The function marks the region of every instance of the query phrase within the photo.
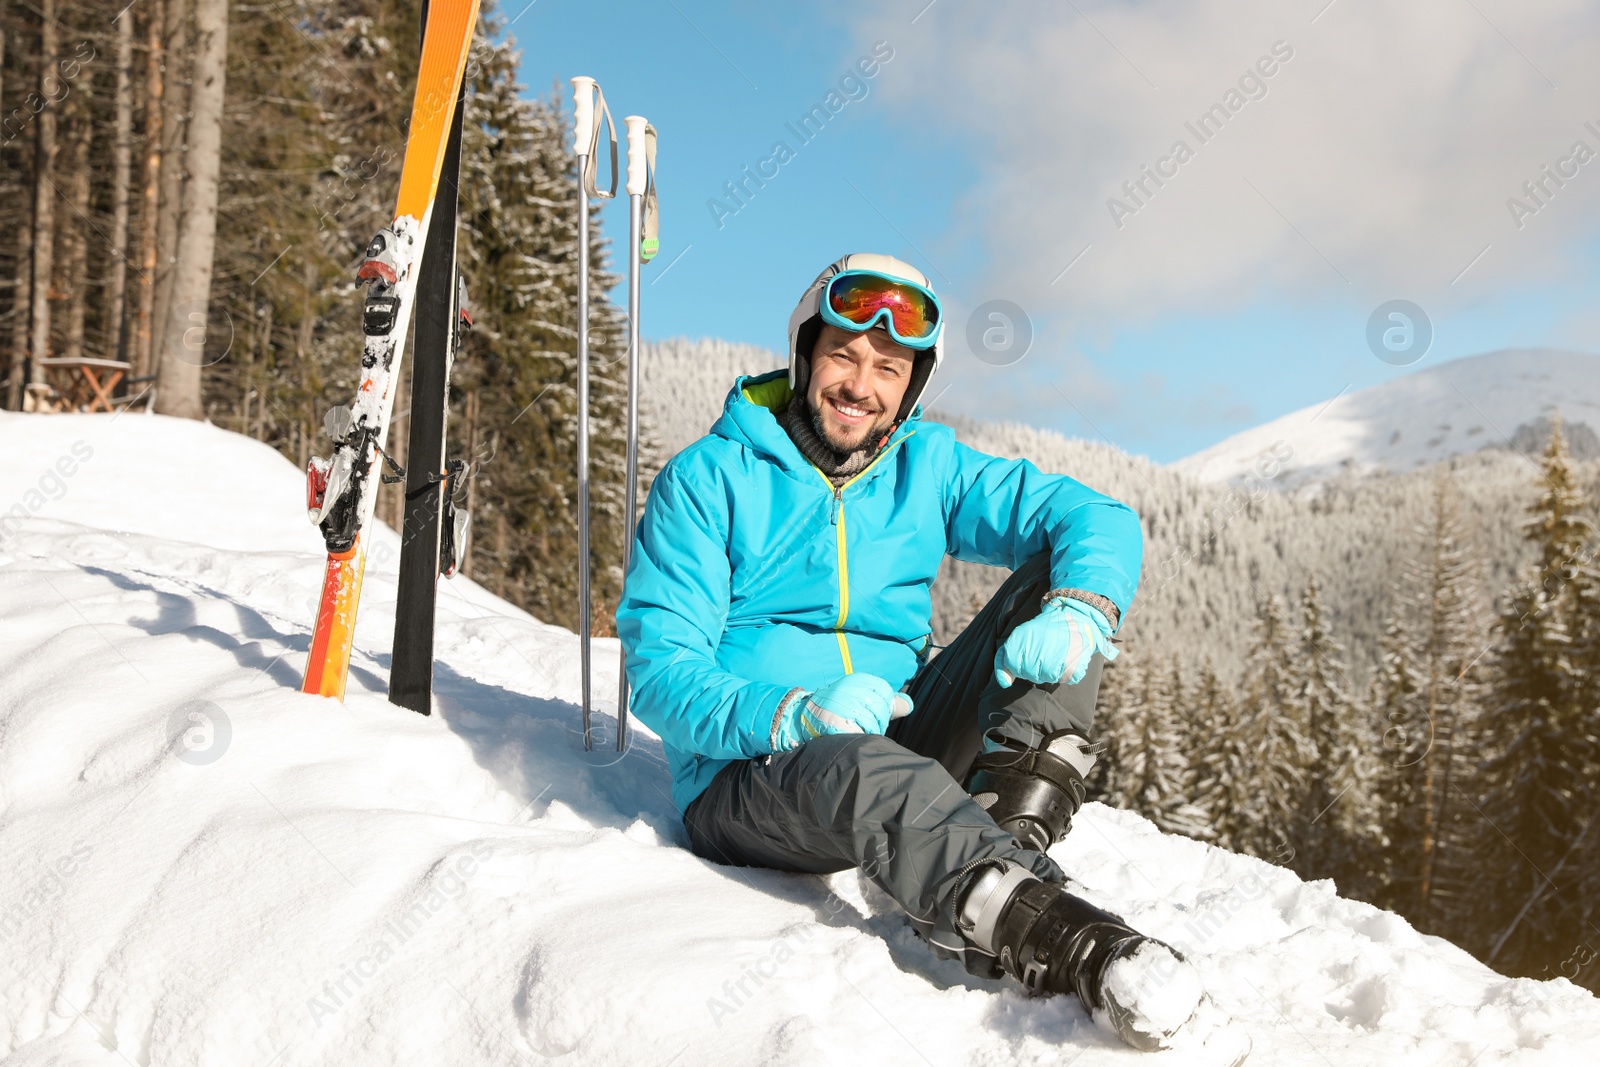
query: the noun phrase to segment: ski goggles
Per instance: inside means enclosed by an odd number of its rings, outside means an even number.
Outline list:
[[[932,349],[939,339],[942,326],[941,307],[935,294],[928,288],[906,280],[868,270],[846,270],[829,280],[822,295],[820,314],[824,323],[858,333],[882,324],[896,343],[917,350]]]

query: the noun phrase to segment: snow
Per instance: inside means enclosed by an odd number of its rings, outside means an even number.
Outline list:
[[[1135,1026],[1143,1033],[1170,1033],[1176,1031],[1193,1016],[1204,991],[1196,971],[1154,942],[1142,942],[1132,953],[1114,960],[1107,970],[1104,985],[1107,998],[1117,1004],[1125,1005],[1135,1013]]]
[[[1289,489],[1317,482],[1346,470],[1404,472],[1486,447],[1508,447],[1518,428],[1558,409],[1567,423],[1582,423],[1600,433],[1600,357],[1581,353],[1535,349],[1500,351],[1440,364],[1363,390],[1342,394],[1244,431],[1171,465],[1205,482],[1239,482],[1253,476]]]
[[[264,446],[209,426],[143,414],[0,417],[0,759],[0,1059],[10,1065],[244,1064],[449,1065],[544,1062],[595,1064],[1152,1064],[1188,1061],[1124,1050],[1067,997],[1035,1002],[930,957],[890,901],[853,871],[826,878],[712,866],[686,851],[658,741],[640,728],[626,757],[578,745],[576,642],[460,578],[442,585],[435,716],[399,711],[383,697],[398,561],[391,532],[375,538],[345,704],[297,692],[323,558],[319,535],[304,520],[302,474]],[[1054,854],[1089,899],[1180,948],[1254,1041],[1251,1064],[1579,1064],[1600,1060],[1600,1004],[1567,981],[1508,980],[1397,918],[1267,863],[1165,835],[1132,814],[1091,804]],[[615,642],[598,642],[597,692],[614,691]]]

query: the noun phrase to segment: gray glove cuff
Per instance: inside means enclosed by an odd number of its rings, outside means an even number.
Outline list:
[[[1068,588],[1059,588],[1049,591],[1042,599],[1042,604],[1046,604],[1059,597],[1081,601],[1099,610],[1110,623],[1113,631],[1117,630],[1120,620],[1120,612],[1116,605],[1108,598],[1102,595],[1083,590]]]
[[[780,751],[780,740],[782,721],[795,701],[805,698],[808,694],[804,689],[796,687],[789,690],[779,701],[772,720],[769,738],[769,749],[775,753]]]

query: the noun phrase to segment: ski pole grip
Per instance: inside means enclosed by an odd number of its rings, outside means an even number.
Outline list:
[[[571,80],[574,96],[574,153],[581,156],[589,153],[593,135],[594,113],[594,104],[596,85],[595,78],[584,76],[573,76]]]
[[[647,185],[646,132],[649,125],[647,119],[641,116],[634,115],[625,117],[624,122],[626,128],[628,165],[627,170],[626,191],[628,195],[644,195]]]

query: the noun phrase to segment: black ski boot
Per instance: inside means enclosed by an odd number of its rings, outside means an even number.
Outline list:
[[[1001,827],[1011,833],[1023,847],[1042,852],[1066,837],[1072,819],[1084,802],[1086,791],[1085,779],[1096,762],[1096,752],[1084,735],[1069,729],[1049,733],[1037,747],[1027,748],[1002,738],[999,747],[976,756],[964,787]]]
[[[1122,920],[1007,860],[988,859],[969,866],[957,880],[952,897],[953,918],[959,934],[980,951],[995,956],[1001,969],[1019,980],[1031,995],[1074,993],[1097,1024],[1141,1051],[1160,1051],[1184,1043],[1179,1034],[1198,1019],[1205,996],[1197,972],[1175,949],[1132,929]]]

